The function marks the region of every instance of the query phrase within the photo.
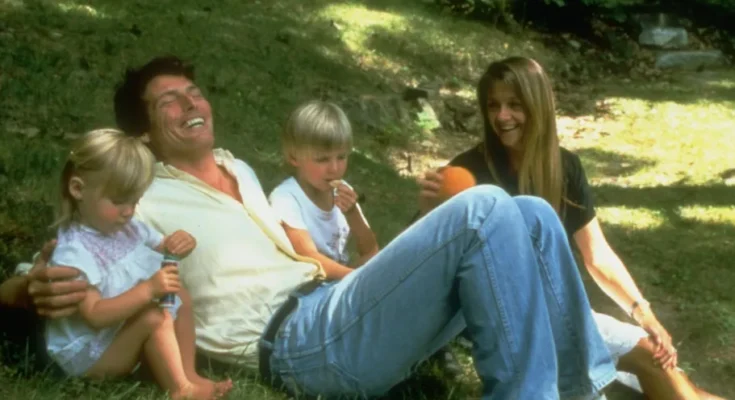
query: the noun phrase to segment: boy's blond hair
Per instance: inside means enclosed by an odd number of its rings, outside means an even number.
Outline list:
[[[99,129],[88,132],[74,143],[62,172],[60,183],[60,201],[57,219],[53,226],[66,226],[77,217],[77,205],[69,190],[69,182],[74,177],[81,177],[86,184],[96,189],[99,195],[115,200],[134,200],[140,198],[153,180],[155,159],[152,153],[140,139],[128,136],[116,129]]]
[[[297,157],[315,150],[324,150],[329,151],[341,149],[352,150],[352,130],[350,122],[343,110],[334,103],[314,100],[303,104],[298,107],[290,114],[282,134],[282,143],[284,155],[287,159],[291,157]]]

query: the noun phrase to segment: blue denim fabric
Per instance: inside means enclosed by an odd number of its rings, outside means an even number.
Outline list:
[[[406,230],[370,261],[339,282],[327,284],[300,298],[296,309],[283,323],[272,345],[271,370],[282,378],[289,390],[296,394],[369,397],[383,394],[408,376],[418,362],[428,357],[466,328],[472,341],[475,366],[483,385],[483,399],[586,399],[598,397],[602,389],[615,378],[615,367],[595,325],[584,289],[563,228],[553,209],[543,200],[531,197],[510,197],[499,187],[483,185],[466,191],[440,206]]]

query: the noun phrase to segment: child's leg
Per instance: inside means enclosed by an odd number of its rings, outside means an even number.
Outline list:
[[[232,389],[232,381],[229,379],[219,382],[214,382],[201,376],[197,373],[195,368],[196,360],[195,335],[195,329],[193,319],[193,311],[191,299],[186,290],[182,289],[177,293],[182,303],[177,312],[177,317],[174,323],[175,334],[179,345],[183,367],[187,377],[192,383],[203,385],[212,385],[218,394],[223,394]]]
[[[124,375],[130,372],[140,358],[141,349],[156,380],[162,388],[168,391],[173,399],[189,399],[204,400],[214,398],[214,391],[210,388],[204,388],[192,383],[187,378],[181,363],[181,359],[173,328],[173,322],[168,312],[160,309],[154,305],[146,308],[127,321],[118,333],[113,342],[98,361],[86,374],[91,378],[101,378]]]
[[[677,369],[665,370],[654,364],[653,355],[656,348],[649,338],[643,338],[633,350],[621,357],[618,365],[619,369],[635,374],[638,378],[646,396],[653,400],[665,399],[678,400],[705,399],[715,400],[719,398],[697,388],[688,378],[684,372]]]

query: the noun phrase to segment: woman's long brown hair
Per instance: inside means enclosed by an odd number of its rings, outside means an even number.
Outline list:
[[[509,164],[509,154],[494,131],[488,117],[488,97],[493,83],[502,82],[511,85],[522,104],[526,119],[522,139],[523,156],[518,172],[519,192],[523,194],[536,195],[548,201],[559,214],[566,196],[563,179],[563,168],[556,125],[555,102],[550,82],[542,67],[534,60],[522,57],[511,57],[491,64],[482,77],[477,87],[477,95],[484,122],[484,143],[486,160],[491,173],[496,181],[503,183],[496,166]]]

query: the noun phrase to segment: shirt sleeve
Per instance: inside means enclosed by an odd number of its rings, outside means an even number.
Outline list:
[[[279,187],[272,192],[269,199],[273,210],[281,221],[291,227],[297,229],[307,230],[307,227],[303,217],[301,208],[294,194]]]
[[[98,286],[101,282],[101,272],[99,267],[93,256],[80,244],[70,243],[59,243],[54,250],[50,260],[49,265],[54,266],[66,266],[78,269],[82,274],[79,279],[87,280],[91,285]]]
[[[588,224],[596,215],[596,211],[594,205],[594,201],[591,189],[583,167],[578,156],[570,152],[564,151],[562,156],[566,159],[565,166],[566,187],[567,193],[564,202],[564,213],[563,220],[565,229],[570,237],[571,236]]]
[[[132,223],[136,225],[137,230],[141,236],[146,246],[152,249],[156,249],[162,242],[164,238],[164,235],[151,227],[151,226],[133,218]]]
[[[477,184],[497,184],[496,180],[494,179],[486,162],[482,145],[480,144],[458,155],[450,161],[449,165],[454,166],[462,167],[466,169],[474,175]]]

